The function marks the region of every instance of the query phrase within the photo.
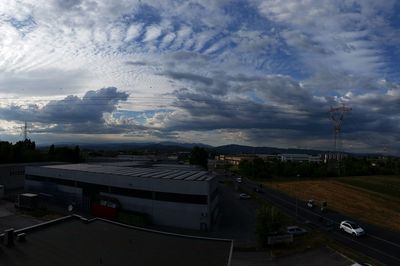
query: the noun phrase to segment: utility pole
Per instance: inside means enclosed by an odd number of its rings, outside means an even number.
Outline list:
[[[295,191],[296,199],[296,223],[298,220],[298,200],[297,191]],[[297,179],[297,182],[299,182],[300,178],[300,174],[298,174],[296,175]]]
[[[338,171],[338,175],[340,175],[340,165],[339,161],[341,160],[340,151],[338,151],[337,143],[339,138],[342,126],[345,113],[349,112],[353,109],[352,108],[346,107],[345,104],[341,104],[343,105],[339,107],[332,107],[332,105],[329,112],[330,114],[330,118],[333,123],[334,127],[333,126],[334,132],[334,152],[337,162]]]

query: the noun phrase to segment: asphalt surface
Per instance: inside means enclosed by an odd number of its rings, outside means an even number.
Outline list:
[[[270,256],[267,252],[263,251],[255,252],[235,252],[233,253],[231,266],[266,266],[264,265],[273,266],[350,266],[353,262],[344,257],[338,253],[326,247],[322,247],[322,248],[310,250],[305,252],[300,253],[289,256],[284,256],[276,258]]]
[[[264,187],[262,189],[263,193],[259,193],[259,197],[280,208],[292,217],[296,217],[300,221],[306,222],[313,226],[326,230],[327,234],[333,239],[347,246],[380,262],[385,265],[400,265],[400,233],[391,231],[386,229],[360,222],[355,219],[330,210],[323,213],[316,207],[312,209],[306,207],[306,203],[295,199],[287,195],[275,190]],[[351,220],[357,222],[366,231],[366,235],[359,237],[354,237],[346,233],[339,231],[339,223],[344,220]],[[250,192],[260,185],[248,179],[242,178],[242,182],[239,184],[242,190]]]
[[[220,193],[220,197],[219,201],[220,207],[220,220],[216,229],[212,236],[217,237],[234,239],[234,243],[235,247],[256,246],[256,236],[255,232],[256,222],[256,210],[259,206],[254,200],[246,200],[238,198],[240,193],[233,190],[234,189],[225,185],[219,185]]]

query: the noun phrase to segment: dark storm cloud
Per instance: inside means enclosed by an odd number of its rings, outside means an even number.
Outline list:
[[[147,129],[145,127],[137,124],[128,123],[122,124],[116,124],[108,125],[104,123],[97,123],[89,121],[88,122],[84,122],[61,124],[57,124],[56,126],[49,128],[39,128],[31,127],[29,131],[31,133],[59,133],[64,134],[62,133],[79,134],[123,134],[128,133],[132,131],[138,131],[140,132]]]
[[[119,103],[127,100],[129,96],[127,93],[118,91],[114,86],[93,91],[87,91],[82,98],[72,95],[68,96],[61,100],[52,100],[42,107],[34,104],[23,107],[14,105],[7,107],[0,108],[0,118],[6,120],[23,121],[27,121],[31,123],[38,123],[42,126],[38,128],[32,128],[31,132],[40,133],[50,132],[63,133],[102,133],[100,134],[128,132],[133,127],[144,128],[135,124],[131,121],[111,117],[111,122],[105,120],[104,115],[113,113],[116,109]]]
[[[239,80],[245,80],[248,82],[231,82],[232,89],[237,94],[223,95],[216,93],[212,94],[211,91],[183,89],[176,90],[173,94],[176,98],[174,105],[178,110],[182,110],[186,113],[173,112],[170,117],[162,118],[169,122],[165,125],[172,128],[186,130],[190,129],[205,130],[222,129],[227,128],[234,129],[263,128],[282,128],[305,131],[311,128],[317,133],[324,129],[324,124],[322,121],[328,118],[325,106],[316,100],[296,82],[285,76],[274,76],[262,78],[255,77],[253,78],[241,76]],[[231,80],[235,80],[232,76]]]
[[[161,73],[160,74],[171,78],[177,80],[182,80],[189,81],[197,83],[201,83],[205,85],[212,85],[213,83],[213,79],[199,75],[191,73],[183,72],[166,71]]]
[[[316,96],[298,82],[290,77],[279,75],[273,75],[264,77],[236,76],[229,76],[222,73],[214,78],[213,86],[206,89],[200,81],[195,88],[184,88],[176,90],[172,94],[176,99],[173,104],[178,110],[164,114],[155,119],[163,122],[166,130],[176,131],[195,130],[201,131],[214,130],[239,130],[251,140],[258,142],[264,138],[282,139],[282,143],[293,143],[292,139],[303,140],[301,142],[328,143],[333,133],[333,124],[330,118],[329,110],[331,106],[338,106],[341,101],[352,107],[352,112],[346,114],[343,123],[343,132],[349,136],[357,136],[359,141],[368,146],[367,139],[359,138],[359,136],[371,132],[379,132],[376,142],[382,142],[385,138],[393,139],[396,134],[400,134],[400,95],[399,88],[395,87],[385,93],[350,95],[344,96],[340,99],[333,96]],[[229,86],[229,93],[221,94],[217,84],[219,79],[225,79],[223,86]]]
[[[91,122],[95,122],[99,123],[103,121],[103,113],[110,113],[116,110],[117,104],[121,101],[126,101],[129,95],[124,92],[118,92],[116,87],[110,87],[108,88],[104,88],[94,91],[88,91],[82,98],[72,95],[68,96],[61,100],[55,100],[48,102],[45,106],[41,107],[34,105],[29,105],[28,107],[24,107],[13,105],[9,107],[0,108],[0,116],[2,119],[9,120],[25,121],[45,123],[68,123]]]
[[[126,60],[125,65],[141,66],[146,66],[150,64],[150,63],[143,61],[127,61]]]

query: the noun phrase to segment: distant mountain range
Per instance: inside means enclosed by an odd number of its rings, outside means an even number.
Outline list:
[[[290,149],[271,147],[256,147],[232,144],[214,147],[210,145],[199,143],[190,143],[168,142],[162,142],[156,143],[152,142],[142,143],[137,143],[55,143],[54,146],[72,146],[79,145],[81,149],[92,150],[128,151],[131,150],[150,151],[167,152],[182,152],[189,151],[196,146],[202,147],[217,154],[277,154],[281,153],[304,154],[317,155],[322,153],[326,153],[329,151],[306,149],[298,149],[288,148]],[[39,145],[39,148],[46,148],[50,145]]]

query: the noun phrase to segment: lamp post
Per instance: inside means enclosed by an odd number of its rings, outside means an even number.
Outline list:
[[[296,223],[298,219],[298,200],[297,191],[295,191],[296,199],[295,197],[296,201]],[[300,177],[300,174],[297,174],[296,177],[297,177],[297,181],[299,181]]]

